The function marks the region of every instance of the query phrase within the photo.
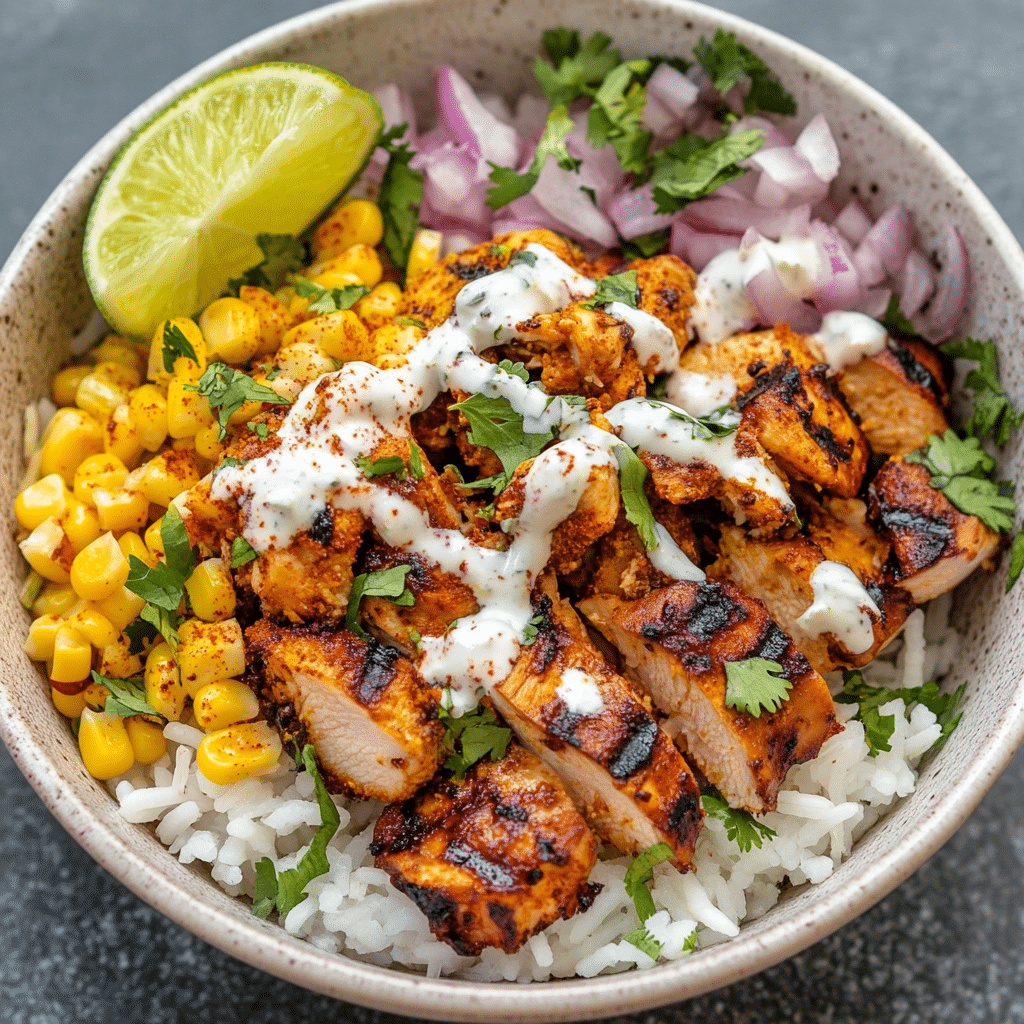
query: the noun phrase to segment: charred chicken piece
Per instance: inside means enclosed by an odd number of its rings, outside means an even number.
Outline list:
[[[636,854],[662,841],[672,847],[674,865],[683,870],[691,859],[703,815],[699,801],[699,790],[684,760],[632,685],[612,670],[590,645],[584,627],[569,605],[559,599],[549,576],[535,606],[541,620],[535,640],[522,653],[511,674],[492,692],[495,705],[522,742],[557,771],[597,834],[623,852]]]
[[[638,308],[654,316],[666,324],[673,333],[681,352],[689,344],[688,325],[694,300],[693,290],[696,284],[697,274],[677,256],[665,254],[646,259],[639,259],[631,262],[628,268],[636,271],[639,295]]]
[[[259,681],[260,698],[278,709],[283,707],[307,740],[314,744],[325,781],[331,791],[388,801],[405,799],[434,775],[440,760],[439,750],[443,728],[437,717],[438,694],[397,651],[372,640],[368,643],[331,623],[286,628],[262,619],[246,631],[246,657]]]
[[[580,610],[619,650],[632,677],[641,681],[657,705],[679,721],[688,754],[731,805],[757,812],[772,810],[789,767],[815,757],[824,741],[841,730],[827,685],[768,614],[764,606],[731,583],[678,582],[632,603],[598,595],[581,602]],[[776,661],[792,686],[779,711],[762,711],[759,717],[726,706],[726,664],[754,657]]]
[[[932,487],[930,474],[925,466],[900,459],[891,459],[880,468],[869,490],[869,516],[892,546],[891,562],[896,580],[919,604],[954,588],[997,550],[1000,536],[977,519],[958,510],[941,491]]]
[[[409,896],[426,915],[432,933],[463,955],[476,955],[489,946],[513,953],[531,936],[557,920],[587,910],[601,888],[586,881],[596,861],[597,843],[555,774],[531,753],[515,743],[498,762],[481,761],[460,780],[440,775],[410,799],[387,806],[376,823],[372,848],[376,866],[388,872],[395,887]]]

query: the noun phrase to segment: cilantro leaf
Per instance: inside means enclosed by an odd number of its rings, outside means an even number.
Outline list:
[[[181,619],[176,613],[152,604],[147,604],[139,614],[139,618],[150,625],[159,633],[176,654],[180,641],[177,631]]]
[[[620,245],[624,256],[629,259],[642,258],[649,258],[663,251],[668,244],[670,235],[670,229],[664,229],[630,239],[622,239]]]
[[[166,564],[183,577],[182,587],[194,569],[197,563],[197,549],[191,545],[184,522],[176,506],[172,505],[168,506],[161,520],[160,530]]]
[[[624,880],[624,887],[627,894],[632,900],[638,917],[642,924],[655,914],[656,908],[647,884],[653,876],[653,868],[658,864],[673,857],[673,851],[667,843],[660,842],[637,856],[626,873]]]
[[[992,339],[984,343],[969,337],[964,342],[949,342],[940,346],[940,351],[952,358],[959,358],[978,362],[978,368],[970,370],[964,384],[974,392],[974,406],[972,416],[964,426],[965,431],[979,439],[990,435],[998,446],[1004,444],[1009,440],[1012,430],[1019,429],[1024,419],[1024,414],[1017,411],[1001,384],[998,373],[996,345]]]
[[[662,949],[662,943],[652,937],[643,925],[624,936],[624,940],[655,960],[659,959]]]
[[[762,845],[763,839],[776,837],[777,833],[745,810],[732,808],[715,789],[701,796],[701,804],[706,814],[723,822],[725,826],[727,839],[736,842],[741,852],[748,852],[755,846],[760,849]]]
[[[886,309],[879,321],[889,334],[894,334],[913,338],[918,336],[913,324],[902,312],[899,306],[899,298],[895,295],[891,295]]]
[[[556,29],[557,35],[545,33],[545,48],[549,39],[553,47],[548,52],[554,63],[550,63],[539,56],[535,60],[534,73],[551,106],[568,105],[581,96],[592,96],[607,74],[621,62],[621,54],[616,50],[608,50],[611,38],[597,31],[580,47],[578,33]]]
[[[230,567],[233,569],[239,568],[258,558],[258,553],[244,537],[238,536],[232,541],[231,556],[231,563]]]
[[[230,280],[228,287],[232,294],[237,295],[241,286],[253,286],[275,291],[285,283],[288,274],[302,268],[306,260],[307,253],[305,244],[290,234],[259,233],[256,237],[256,242],[265,257],[262,261],[245,271],[242,277]]]
[[[765,110],[783,114],[794,114],[796,110],[795,99],[783,87],[777,78],[760,58],[740,42],[733,33],[718,29],[710,43],[703,36],[694,49],[694,55],[716,88],[723,96],[744,79],[750,79],[750,89],[744,101],[745,112],[749,114],[757,110]]]
[[[683,944],[683,952],[691,952],[696,949],[698,941],[698,929],[695,927]]]
[[[640,83],[648,78],[652,68],[650,60],[635,60],[621,63],[606,75],[594,95],[594,100],[588,112],[588,140],[593,147],[600,148],[607,143],[611,143],[624,170],[636,174],[643,174],[646,169],[648,153],[653,136],[651,132],[643,127],[642,117],[645,101],[645,87]]]
[[[535,641],[539,631],[539,627],[543,622],[543,616],[537,615],[530,619],[524,628],[521,643],[522,646],[529,646]]]
[[[529,374],[522,361],[513,363],[510,359],[503,359],[497,364],[498,368],[513,376],[517,377],[525,383],[529,383]]]
[[[619,466],[620,489],[621,497],[627,520],[635,526],[645,547],[650,551],[659,546],[654,517],[644,490],[644,484],[648,472],[646,467],[633,450],[626,445],[621,444],[614,447],[613,453]]]
[[[378,203],[384,223],[384,245],[394,265],[403,272],[407,265],[418,226],[418,209],[423,196],[424,178],[422,171],[410,169],[409,164],[414,154],[407,143],[398,143],[409,127],[406,123],[392,128],[382,136],[379,145],[387,151],[389,158],[378,192]]]
[[[219,439],[224,440],[227,436],[228,419],[249,400],[280,405],[290,404],[287,399],[281,397],[272,389],[257,382],[240,370],[235,370],[219,360],[208,365],[197,384],[183,384],[185,389],[197,392],[207,398],[211,411],[216,410],[220,427]]]
[[[172,373],[176,358],[187,357],[198,364],[198,358],[193,347],[180,328],[170,321],[166,321],[164,326],[161,351],[164,370]]]
[[[543,47],[556,67],[565,59],[575,56],[580,51],[580,41],[578,32],[564,27],[560,27],[556,29],[545,30],[542,35],[542,41]]]
[[[737,431],[741,419],[729,404],[723,405],[705,416],[696,417],[679,408],[666,403],[656,402],[648,400],[648,404],[666,407],[672,418],[691,424],[694,438],[706,440],[728,436]]]
[[[510,478],[515,469],[524,462],[536,457],[553,438],[553,432],[537,433],[528,433],[523,430],[524,416],[513,409],[507,398],[476,394],[464,401],[453,405],[449,408],[461,412],[469,422],[470,428],[467,436],[470,443],[490,449],[500,459],[506,478]]]
[[[406,462],[397,456],[388,456],[373,460],[363,456],[358,456],[353,460],[364,476],[370,479],[380,476],[392,474],[399,480],[405,480],[408,472]]]
[[[453,772],[456,778],[462,778],[467,770],[488,755],[492,761],[500,760],[505,754],[511,739],[511,730],[498,724],[497,717],[492,709],[483,705],[479,706],[457,718],[451,715],[449,709],[442,706],[439,710],[439,717],[446,730],[441,743],[441,754],[445,758],[444,767]]]
[[[274,907],[278,892],[278,884],[276,870],[272,860],[265,856],[255,866],[255,886],[252,901],[252,914],[263,920],[267,919]]]
[[[639,291],[637,281],[637,273],[634,269],[617,274],[607,276],[598,280],[594,296],[586,302],[580,303],[584,308],[593,309],[598,306],[605,306],[615,302],[620,302],[634,309],[638,308]]]
[[[360,574],[353,579],[345,619],[345,628],[367,642],[371,639],[358,622],[359,607],[363,598],[373,596],[387,598],[397,605],[407,607],[414,605],[414,596],[405,584],[405,579],[412,567],[408,565],[397,565],[386,569],[366,574]]]
[[[129,555],[130,570],[125,586],[149,604],[174,612],[179,608],[184,591],[184,580],[178,572],[162,561],[152,568],[135,555]]]
[[[1024,530],[1020,530],[1015,536],[1011,545],[1009,566],[1006,593],[1012,588],[1024,570]]]
[[[267,424],[262,422],[249,421],[246,425],[248,428],[256,433],[259,439],[264,440],[268,437],[269,431]]]
[[[418,480],[423,479],[425,472],[420,449],[411,437],[409,443],[410,453],[408,463],[409,471],[413,478]]]
[[[348,309],[371,291],[365,284],[349,284],[339,288],[329,289],[297,274],[294,277],[295,291],[300,297],[313,299],[307,307],[308,311],[318,314],[325,314]]]
[[[788,698],[788,692],[792,687],[792,682],[781,675],[783,666],[773,660],[755,657],[737,661],[725,661],[725,668],[727,681],[725,699],[726,707],[743,711],[756,718],[760,717],[762,710],[777,712]]]
[[[709,140],[691,134],[683,135],[680,139],[654,154],[652,165],[653,196],[658,213],[672,213],[682,209],[690,203],[710,194],[720,186],[745,174],[746,170],[736,165],[760,149],[764,141],[764,132],[758,129],[751,129]]]
[[[139,654],[144,651],[146,643],[160,634],[158,629],[152,624],[138,617],[138,619],[126,626],[123,632],[129,637],[129,646],[128,651],[129,655]]]
[[[314,780],[317,801],[321,812],[321,822],[307,850],[296,867],[278,872],[276,892],[273,898],[280,916],[286,915],[306,898],[305,887],[315,878],[331,870],[325,849],[340,825],[340,815],[321,778],[317,767],[314,746],[307,743],[302,750],[302,761]],[[264,868],[264,886],[260,892],[261,899],[260,910],[264,908],[270,891],[269,872]]]
[[[146,700],[145,690],[142,678],[118,679],[105,677],[93,670],[91,674],[93,681],[107,690],[108,695],[104,705],[104,710],[123,718],[138,715],[151,715],[162,717]]]

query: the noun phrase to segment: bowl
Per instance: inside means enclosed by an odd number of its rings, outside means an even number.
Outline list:
[[[730,942],[647,972],[525,986],[429,979],[325,954],[250,915],[246,904],[228,897],[202,873],[171,858],[148,829],[124,823],[107,791],[84,773],[74,740],[46,697],[45,682],[21,652],[21,626],[26,620],[16,596],[23,570],[11,527],[4,539],[5,578],[0,601],[12,629],[0,640],[0,731],[21,769],[59,820],[101,864],[154,907],[214,945],[254,965],[311,989],[378,1009],[448,1020],[533,1021],[579,1019],[634,1012],[711,990],[774,964],[826,935],[870,906],[911,873],[949,837],[980,800],[1024,737],[1024,656],[1013,639],[1024,601],[1024,586],[1003,595],[1003,572],[971,580],[961,593],[956,621],[964,641],[951,684],[967,683],[965,718],[945,748],[922,769],[917,789],[863,839],[846,862],[823,884],[794,893]],[[69,174],[32,223],[0,275],[0,321],[5,325],[3,385],[7,409],[18,410],[44,393],[49,377],[66,357],[68,338],[88,320],[93,307],[78,264],[82,232],[91,195],[107,164],[136,127],[182,91],[223,69],[267,59],[302,60],[336,70],[368,88],[389,80],[418,89],[425,114],[431,68],[449,60],[474,82],[511,96],[531,83],[530,63],[552,14],[535,0],[487,5],[471,0],[364,0],[323,9],[282,24],[233,47],[169,85],[107,134]],[[897,200],[909,207],[922,231],[924,249],[941,251],[944,224],[956,223],[971,254],[975,282],[971,306],[960,332],[999,340],[1003,381],[1021,406],[1024,391],[1019,310],[1024,306],[1024,258],[1009,231],[966,175],[923,131],[870,88],[822,58],[768,31],[694,3],[591,0],[561,5],[557,20],[587,32],[600,25],[628,55],[687,52],[698,37],[725,27],[763,57],[797,98],[800,124],[821,110],[841,141],[843,172],[833,191],[843,198],[858,186],[876,214]],[[5,473],[0,507],[9,510],[20,475],[20,438],[11,430],[0,442]],[[1000,464],[1003,477],[1023,478],[1020,452]]]

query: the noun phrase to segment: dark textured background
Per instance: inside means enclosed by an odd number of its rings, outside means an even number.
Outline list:
[[[381,1024],[402,1019],[316,996],[235,961],[162,918],[99,868],[64,832],[30,789],[4,750],[0,753],[0,1019],[16,1024],[48,1024],[67,1021],[224,1024],[341,1021]],[[1024,803],[1024,755],[1019,755],[973,816],[941,852],[881,904],[828,939],[758,977],[690,1002],[619,1020],[618,1024],[681,1024],[685,1021],[900,1022],[1024,1022]],[[67,170],[115,122],[172,78],[241,37],[316,5],[301,0],[0,0],[0,257],[5,257],[33,214]],[[965,167],[1020,238],[1024,238],[1024,138],[1019,114],[1024,81],[1022,0],[862,0],[844,5],[805,0],[722,0],[719,6],[781,32],[823,53],[869,82],[919,121]]]

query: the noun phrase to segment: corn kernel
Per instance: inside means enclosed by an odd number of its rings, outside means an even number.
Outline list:
[[[214,422],[208,399],[195,391],[186,389],[184,381],[174,377],[168,384],[167,401],[167,414],[168,434],[175,439],[190,438]]]
[[[34,570],[47,580],[60,584],[68,583],[70,579],[69,572],[74,554],[62,528],[55,517],[51,517],[35,528],[29,536],[18,544],[22,554]]]
[[[125,635],[118,635],[112,643],[97,650],[94,659],[96,672],[105,677],[122,679],[136,677],[142,672],[143,663],[139,655],[129,653],[131,642]]]
[[[54,402],[60,407],[67,407],[75,405],[76,394],[81,381],[92,372],[93,367],[86,365],[76,365],[64,368],[55,375],[51,382],[51,391]]]
[[[15,513],[20,526],[32,531],[48,518],[61,515],[66,506],[69,493],[60,474],[53,473],[32,484],[19,493],[15,500]]]
[[[132,748],[136,762],[143,765],[153,764],[165,754],[167,749],[167,743],[163,733],[163,726],[147,718],[140,716],[131,716],[125,720],[125,725]]]
[[[129,401],[131,386],[115,375],[103,370],[117,364],[106,363],[96,368],[82,379],[76,392],[75,403],[78,408],[104,422],[116,407]]]
[[[256,311],[242,299],[228,296],[217,299],[204,310],[199,319],[199,325],[206,342],[208,360],[218,359],[228,363],[239,364],[246,362],[256,354],[262,342],[260,318]]]
[[[327,288],[343,287],[345,283],[352,283],[343,275],[354,275],[359,282],[371,288],[379,283],[383,274],[382,264],[374,248],[365,244],[357,243],[329,259],[318,261],[309,271],[311,279],[316,283]]]
[[[283,340],[277,358],[286,357],[293,345],[304,343],[316,345],[321,352],[342,362],[365,360],[369,353],[368,347],[369,335],[366,328],[352,310],[340,310],[305,321],[288,331]]]
[[[148,378],[153,381],[166,384],[172,375],[186,381],[197,381],[207,366],[206,344],[201,331],[194,321],[186,317],[176,317],[159,324],[154,334],[150,345],[147,374]],[[192,348],[196,356],[195,360],[183,355],[174,358],[171,370],[166,369],[163,350],[165,329],[169,326],[178,328]]]
[[[266,722],[261,721],[235,725],[207,734],[199,743],[196,755],[197,767],[208,780],[216,784],[225,785],[263,774],[273,769],[279,759],[282,749],[280,737]]]
[[[363,286],[363,281],[354,273],[348,270],[339,270],[325,269],[326,265],[321,265],[317,270],[315,276],[311,278],[313,283],[327,289],[339,289],[352,285]],[[319,315],[315,312],[309,312],[308,307],[313,302],[313,296],[304,299],[308,308],[302,311],[308,316]]]
[[[165,550],[161,532],[162,526],[162,517],[153,522],[146,530],[144,536],[144,541],[148,550],[156,561],[165,557]]]
[[[148,522],[149,502],[141,492],[126,491],[122,489],[112,490],[97,488],[93,493],[100,529],[118,532],[142,529]]]
[[[313,236],[312,249],[318,259],[328,259],[357,244],[373,247],[379,244],[383,237],[384,228],[382,215],[377,205],[367,200],[347,200],[334,210],[318,227]]]
[[[64,620],[57,614],[46,614],[37,618],[30,624],[27,638],[23,645],[24,653],[31,659],[37,661],[49,661],[53,659],[55,641],[58,630],[64,625]]]
[[[67,625],[78,631],[92,646],[98,648],[105,647],[116,642],[119,632],[102,613],[95,608],[87,607],[76,612],[68,618]]]
[[[77,555],[83,548],[97,539],[100,534],[99,519],[95,510],[71,497],[65,510],[57,519],[58,524],[64,532],[73,555]]]
[[[123,586],[97,605],[102,614],[118,629],[122,630],[137,618],[145,605],[145,600]]]
[[[157,385],[145,384],[133,391],[129,402],[129,406],[140,442],[145,450],[156,452],[162,445],[168,434],[167,410],[167,401],[165,393]]]
[[[122,336],[112,334],[107,336],[89,351],[89,357],[96,363],[116,363],[130,369],[138,385],[146,370],[146,357],[147,351],[141,344]]]
[[[104,427],[104,452],[115,456],[120,459],[127,469],[132,469],[138,466],[144,450],[130,405],[122,403],[109,416]]]
[[[282,346],[275,355],[274,366],[280,370],[282,377],[304,386],[326,373],[337,369],[337,362],[321,350],[315,342],[305,340]]]
[[[123,719],[111,713],[93,711],[87,707],[81,713],[78,737],[79,747],[86,770],[95,778],[106,781],[127,772],[135,763],[135,755]]]
[[[88,707],[95,711],[103,711],[109,692],[106,687],[93,681],[88,683],[80,692],[84,698]]]
[[[196,618],[183,623],[178,632],[182,641],[178,651],[179,664],[182,680],[190,695],[194,697],[199,688],[217,680],[243,675],[245,668],[244,646],[241,628],[236,619],[229,619],[219,622],[202,622]]]
[[[385,281],[375,286],[370,293],[354,304],[353,310],[368,328],[372,330],[391,322],[397,314],[401,300],[401,289],[395,282]]]
[[[197,454],[208,461],[217,462],[226,448],[220,441],[220,424],[215,422],[208,426],[198,431],[195,436],[194,443]]]
[[[383,368],[385,359],[405,361],[406,354],[413,349],[424,336],[424,331],[413,325],[388,324],[373,331],[370,337],[370,356],[368,361]]]
[[[411,282],[440,261],[443,238],[441,232],[423,228],[418,228],[414,238],[406,271],[406,282]]]
[[[182,683],[178,664],[175,660],[174,653],[169,644],[161,642],[152,649],[146,659],[144,677],[146,699],[152,708],[169,721],[178,721],[184,709],[188,694]]]
[[[220,621],[232,617],[236,606],[236,596],[230,572],[220,558],[210,558],[200,563],[195,569],[185,585],[191,604],[193,613],[197,618],[209,622]]]
[[[63,616],[67,614],[72,606],[77,603],[80,599],[69,584],[47,583],[32,604],[31,611],[35,616],[52,615]]]
[[[90,676],[92,657],[92,648],[84,636],[73,627],[65,623],[56,630],[54,638],[53,661],[49,677],[56,682],[74,682],[86,679]]]
[[[76,470],[73,485],[74,496],[85,505],[95,506],[91,492],[96,488],[114,489],[121,486],[128,474],[127,467],[116,456],[108,454],[97,454],[86,457]]]
[[[259,704],[255,694],[246,684],[236,679],[224,679],[207,684],[198,690],[194,698],[193,708],[198,724],[207,733],[219,730],[235,724],[255,719],[259,712]]]
[[[137,532],[125,532],[118,539],[118,545],[127,560],[133,555],[138,558],[151,568],[156,565],[156,559],[152,556],[143,539]]]
[[[108,531],[77,554],[72,564],[70,578],[76,593],[85,600],[101,602],[110,597],[124,585],[129,573],[129,564],[112,534]]]
[[[292,326],[292,318],[288,308],[273,295],[264,289],[252,286],[242,286],[239,290],[239,297],[257,313],[260,325],[260,343],[255,355],[264,355],[272,353],[279,347],[284,333]]]
[[[50,691],[53,704],[62,715],[70,719],[78,718],[87,706],[87,702],[83,692],[76,694],[65,694],[55,688],[51,687]]]
[[[44,477],[57,472],[69,486],[73,484],[75,470],[84,459],[103,450],[103,428],[95,418],[78,408],[64,408],[57,411],[46,430],[41,451],[40,475]]]
[[[149,501],[166,508],[179,494],[195,485],[203,477],[195,450],[173,450],[156,456],[147,464],[139,488]]]

